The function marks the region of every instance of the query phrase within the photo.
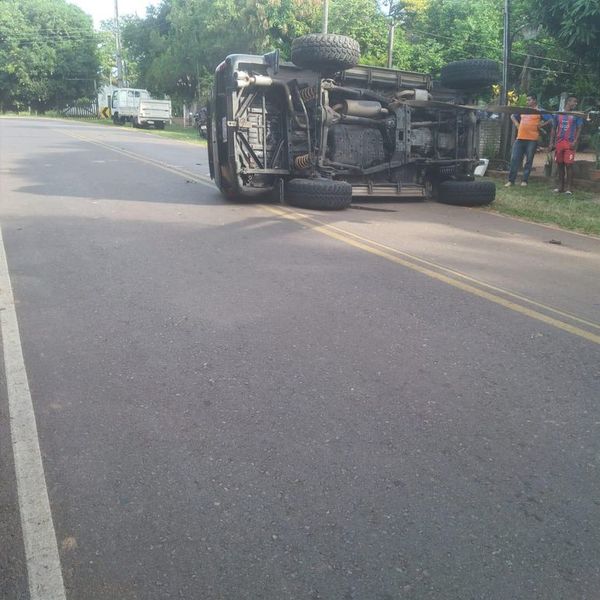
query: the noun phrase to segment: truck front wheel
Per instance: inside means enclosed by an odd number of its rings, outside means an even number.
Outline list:
[[[288,181],[285,188],[285,199],[288,204],[302,208],[318,210],[341,210],[350,206],[352,197],[352,185],[346,182],[327,179],[301,179],[299,178]]]
[[[440,183],[437,199],[439,202],[452,205],[471,207],[483,206],[491,204],[495,200],[496,188],[494,182],[488,181],[462,181],[448,180]]]

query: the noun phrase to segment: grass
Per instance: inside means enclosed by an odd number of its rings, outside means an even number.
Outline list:
[[[194,143],[201,145],[206,145],[206,141],[199,138],[197,131],[194,127],[183,127],[175,123],[167,124],[164,130],[158,130],[153,128],[143,129],[134,129],[130,123],[128,123],[118,128],[127,129],[138,132],[143,132],[159,136],[165,138]],[[112,121],[105,119],[73,119],[69,119],[95,124],[106,125],[117,127],[113,125]]]
[[[496,180],[497,189],[496,200],[488,209],[499,213],[517,217],[536,222],[552,224],[567,229],[600,236],[600,193],[580,190],[574,190],[572,195],[554,193],[552,190],[554,186],[552,181],[546,180],[539,182],[530,180],[528,187],[513,186],[508,188],[504,187],[505,180]]]
[[[167,138],[194,143],[201,145],[206,145],[206,140],[200,139],[196,128],[192,127],[186,127],[186,128],[174,123],[170,125],[168,123],[164,130],[149,129],[135,130],[138,131],[143,131],[165,138]],[[129,124],[124,127],[131,127]]]

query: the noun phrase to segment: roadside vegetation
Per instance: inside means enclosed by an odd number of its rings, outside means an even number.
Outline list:
[[[168,126],[163,130],[147,129],[149,130],[141,130],[164,138],[168,138],[206,146],[206,140],[200,138],[196,128],[192,127],[184,127],[178,124],[174,123]]]
[[[160,130],[151,128],[145,129],[134,129],[130,123],[119,127],[123,129],[127,129],[132,131],[145,133],[158,136],[164,138],[173,139],[206,146],[206,141],[200,138],[196,128],[192,127],[184,127],[176,123],[171,124],[167,124],[164,130]],[[111,125],[113,123],[105,120],[103,122]]]
[[[122,50],[128,86],[145,88],[157,95],[169,94],[175,106],[205,102],[214,68],[230,53],[260,53],[278,48],[284,61],[290,58],[292,39],[321,29],[323,0],[227,0],[162,0],[148,7],[145,17],[126,15],[121,18]],[[0,110],[31,110],[38,112],[61,108],[95,96],[95,89],[115,81],[116,54],[114,23],[108,20],[95,32],[91,18],[66,0],[0,0]],[[389,25],[395,25],[393,64],[395,68],[437,74],[447,62],[469,58],[502,59],[503,19],[502,3],[498,0],[393,0],[330,0],[329,31],[354,37],[360,44],[362,63],[386,66]],[[512,50],[508,87],[520,93],[535,91],[549,109],[562,91],[568,90],[581,98],[595,97],[600,86],[600,3],[582,0],[511,0]]]
[[[551,180],[543,181],[531,181],[528,187],[515,186],[507,189],[503,186],[504,180],[496,180],[497,193],[495,202],[490,206],[488,210],[540,223],[552,224],[562,228],[600,236],[600,192],[593,192],[575,189],[572,195],[554,193],[552,189],[554,186]]]

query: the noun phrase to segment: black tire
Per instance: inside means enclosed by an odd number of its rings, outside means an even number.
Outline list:
[[[352,185],[346,182],[323,179],[293,179],[287,182],[285,189],[285,199],[288,204],[297,207],[318,210],[341,210],[350,206],[352,198]]]
[[[233,191],[232,189],[228,188],[222,188],[219,190],[224,199],[228,201],[236,201],[240,199],[240,196]]]
[[[501,75],[499,65],[496,61],[485,59],[472,59],[452,62],[441,69],[441,82],[444,87],[456,89],[474,89],[486,87],[500,81]]]
[[[155,122],[155,128],[159,130],[164,130],[165,128],[165,123],[162,121],[157,121],[159,122]]]
[[[309,34],[296,39],[292,42],[292,62],[297,66],[323,73],[333,73],[356,66],[360,59],[360,47],[357,41],[350,37],[334,34]]]
[[[495,200],[496,188],[494,182],[490,181],[460,181],[448,180],[440,183],[437,197],[437,201],[443,203],[453,205],[471,207],[490,205]]]
[[[132,127],[135,128],[139,128],[140,126],[137,117],[134,117],[132,121]]]

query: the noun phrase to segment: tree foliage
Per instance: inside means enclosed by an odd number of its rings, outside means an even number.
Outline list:
[[[80,9],[62,0],[0,0],[0,104],[2,109],[28,107],[41,111],[54,107],[62,107],[76,99],[93,95],[98,66],[97,41],[91,18]]]
[[[598,48],[600,44],[600,2],[596,0],[573,0],[569,2],[562,0],[547,0],[538,7],[537,14],[550,33],[554,35],[571,50],[577,54],[589,60],[598,67]]]
[[[498,11],[498,0],[473,0],[469,3],[462,0],[447,0],[429,1],[407,0],[395,5],[394,16],[398,23],[397,32],[397,39],[394,49],[394,64],[400,68],[436,73],[446,64],[452,61],[476,57],[500,59],[502,54],[501,46],[502,32],[502,13]]]
[[[292,40],[300,35],[321,30],[323,0],[161,0],[160,5],[149,7],[144,18],[127,16],[122,19],[123,52],[129,83],[187,102],[206,99],[214,69],[229,53],[261,53],[278,48],[284,60],[289,60]],[[3,106],[18,104],[41,108],[62,105],[70,99],[91,93],[93,77],[109,83],[114,75],[114,23],[105,22],[100,32],[94,34],[90,18],[64,0],[0,0],[0,101]],[[401,69],[438,73],[447,62],[468,58],[502,59],[503,0],[386,0],[330,0],[329,31],[354,37],[360,42],[363,64],[386,65],[389,27],[394,24],[393,66]],[[595,52],[600,42],[600,3],[596,0],[511,0],[512,21],[511,26],[512,53],[508,76],[510,87],[519,93],[534,91],[545,99],[566,90],[585,95],[597,94],[600,84],[600,60]]]
[[[511,0],[512,64],[509,73],[512,84],[523,91],[531,90],[540,93],[546,106],[556,108],[559,94],[563,92],[574,93],[585,100],[583,108],[588,107],[597,99],[600,86],[600,59],[596,50],[600,41],[600,5],[597,0],[546,0],[542,2],[534,0]]]
[[[131,59],[138,63],[140,82],[152,89],[162,91],[188,101],[199,95],[206,95],[208,83],[215,66],[227,55],[233,53],[261,53],[277,47],[288,53],[293,39],[314,29],[320,10],[320,0],[259,0],[252,2],[245,0],[164,0],[157,9],[149,10],[145,19],[132,19],[126,22],[123,33],[124,44]]]
[[[189,100],[206,96],[213,70],[226,55],[233,53],[261,53],[274,48],[281,49],[283,59],[289,59],[292,39],[300,35],[321,30],[322,0],[163,0],[159,8],[142,19],[128,21],[124,33],[125,45],[139,67],[140,84]],[[503,1],[496,0],[386,0],[330,0],[329,31],[355,37],[360,42],[363,64],[386,65],[389,25],[395,24],[393,66],[403,69],[438,73],[447,62],[469,58],[490,58],[502,61],[503,17]],[[513,23],[511,30],[513,52],[509,73],[510,87],[520,92],[535,91],[544,96],[559,94],[561,86],[580,91],[585,81],[590,89],[597,83],[581,75],[585,70],[581,61],[553,35],[552,9],[547,16],[546,29],[540,26],[537,0],[511,0]],[[578,40],[583,44],[592,37],[597,2],[574,0],[578,10],[564,21],[563,28],[577,24],[581,28]],[[551,4],[564,5],[564,0],[551,0]],[[527,36],[522,32],[534,30],[536,34]]]

